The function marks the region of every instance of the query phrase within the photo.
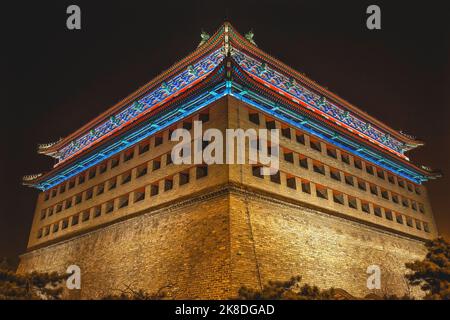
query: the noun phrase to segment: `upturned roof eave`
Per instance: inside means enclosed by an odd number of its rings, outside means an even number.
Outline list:
[[[233,36],[240,40],[237,45],[245,48],[254,54],[259,55],[281,71],[288,74],[314,90],[319,92],[327,98],[339,104],[360,117],[377,126],[381,129],[390,133],[392,136],[410,146],[412,149],[420,146],[424,144],[422,141],[419,141],[406,136],[383,122],[375,118],[346,100],[325,88],[303,74],[297,71],[261,49],[247,40],[229,24],[233,31],[231,39],[234,40]]]
[[[214,35],[190,54],[134,92],[123,99],[113,106],[66,137],[47,148],[39,150],[39,153],[52,156],[60,149],[71,141],[100,123],[143,94],[159,84],[199,57],[213,49],[223,36],[225,26],[228,26],[232,32],[229,32],[230,36],[230,41],[239,47],[242,47],[251,53],[261,57],[265,59],[275,67],[295,78],[297,80],[323,95],[327,98],[337,103],[360,117],[377,126],[384,131],[389,132],[392,136],[408,145],[410,150],[423,145],[424,143],[409,137],[392,128],[325,88],[303,74],[295,70],[269,54],[265,52],[247,40],[238,32],[233,27],[229,22],[225,22],[216,32]]]
[[[128,104],[132,102],[153,88],[157,86],[175,74],[179,72],[179,71],[215,48],[222,37],[223,26],[217,30],[204,44],[200,46],[190,54],[181,60],[172,65],[170,68],[161,73],[143,86],[126,97],[104,112],[69,135],[61,139],[56,143],[45,149],[39,151],[39,153],[50,156],[79,136],[88,131],[92,128],[106,120],[112,115],[116,113]]]

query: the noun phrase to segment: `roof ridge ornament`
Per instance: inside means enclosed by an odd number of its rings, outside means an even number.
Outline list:
[[[416,140],[417,138],[414,136],[406,133],[401,130],[400,129],[399,133],[404,136],[412,140]]]
[[[63,140],[64,139],[60,137],[57,141],[52,142],[43,144],[38,144],[38,152],[41,151],[43,151],[49,148]]]
[[[32,181],[42,176],[44,174],[40,173],[37,173],[39,174],[32,174],[23,176],[23,182],[27,182]]]
[[[201,40],[199,44],[197,47],[199,47],[203,45],[205,43],[210,39],[210,35],[208,33],[203,30],[202,30],[200,35],[201,39]]]
[[[256,46],[257,46],[257,45],[253,39],[254,35],[253,29],[249,29],[251,30],[247,32],[244,36],[247,40],[248,41],[252,44]]]
[[[226,24],[224,26],[224,47],[225,55],[228,56],[230,52],[229,34],[229,26],[230,25]]]

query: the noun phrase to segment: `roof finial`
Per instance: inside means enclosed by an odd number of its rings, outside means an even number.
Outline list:
[[[245,34],[245,38],[251,43],[256,46],[256,44],[254,40],[253,39],[254,35],[253,30],[252,28],[250,31]]]
[[[210,35],[202,29],[200,36],[201,37],[201,41],[198,46],[199,47],[205,43],[210,37]]]

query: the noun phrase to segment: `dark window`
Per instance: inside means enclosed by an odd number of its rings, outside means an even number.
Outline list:
[[[149,195],[153,196],[157,195],[159,192],[159,185],[157,184],[152,184],[151,187],[151,194]]]
[[[167,153],[166,156],[166,166],[171,164],[173,163],[172,161],[172,157],[170,153]]]
[[[370,206],[368,202],[361,202],[361,207],[362,211],[366,213],[370,213]]]
[[[86,193],[85,199],[88,200],[92,198],[93,196],[93,189],[91,188],[87,190]]]
[[[399,203],[399,200],[398,195],[394,194],[392,194],[392,201],[397,204]]]
[[[420,203],[419,206],[419,210],[421,213],[425,213],[425,209],[423,204]]]
[[[382,217],[382,212],[381,207],[377,206],[374,206],[374,212],[375,216],[380,217]]]
[[[65,205],[65,209],[68,209],[72,207],[72,199],[67,199]]]
[[[335,169],[330,168],[330,175],[332,179],[339,181],[341,181],[341,176],[339,171]]]
[[[137,176],[138,178],[143,176],[147,174],[147,164],[146,164],[139,166],[137,169]]]
[[[189,183],[189,172],[181,172],[179,175],[179,184],[180,186],[185,184]]]
[[[52,216],[53,214],[53,207],[50,207],[48,210],[48,217]]]
[[[377,174],[378,178],[385,180],[383,179],[385,179],[385,175],[383,170],[381,169],[377,169]]]
[[[402,188],[406,187],[405,186],[405,184],[404,180],[402,180],[398,179],[398,185]]]
[[[288,139],[291,139],[291,131],[289,127],[285,128],[282,128],[281,133],[282,131],[282,136]]]
[[[402,198],[402,205],[405,207],[409,207],[409,203],[408,199]]]
[[[186,130],[191,130],[192,128],[192,122],[183,122],[183,128]]]
[[[409,183],[408,182],[407,187],[408,191],[413,192],[413,186]]]
[[[418,220],[416,220],[415,223],[416,223],[416,227],[418,230],[422,230],[421,222]]]
[[[53,231],[51,232],[55,233],[58,232],[59,228],[59,222],[54,224],[53,225]]]
[[[117,184],[117,179],[116,177],[110,180],[109,181],[108,183],[109,187],[108,186],[109,190],[112,190],[116,188]]]
[[[129,203],[129,196],[128,194],[119,198],[119,203],[118,205],[119,209],[122,208],[127,207]]]
[[[78,224],[79,222],[79,215],[74,215],[72,218],[72,223],[71,225],[73,226]]]
[[[156,159],[154,159],[153,162],[152,166],[153,170],[153,171],[157,170],[161,168],[161,161]]]
[[[327,147],[327,154],[328,156],[333,158],[336,159],[337,159],[337,153],[336,149],[329,147]]]
[[[40,239],[41,238],[43,234],[43,230],[41,229],[39,229],[37,238]]]
[[[57,190],[55,189],[53,189],[51,193],[53,198],[54,197],[55,197],[57,193]]]
[[[423,223],[423,227],[425,232],[430,232],[429,226],[428,223],[424,222]]]
[[[325,166],[322,164],[318,162],[314,162],[313,164],[313,168],[314,172],[324,175],[325,173]]]
[[[62,229],[66,229],[68,227],[69,223],[68,219],[64,219],[63,221],[62,219]]]
[[[366,164],[366,172],[372,175],[374,175],[374,170],[373,166],[372,166],[368,164]]]
[[[127,172],[123,174],[122,175],[122,184],[125,184],[131,181],[131,172]]]
[[[355,168],[362,170],[362,161],[360,159],[354,158],[354,164]]]
[[[105,212],[106,214],[110,213],[114,211],[114,200],[110,201],[108,201],[105,205]]]
[[[273,120],[269,121],[266,121],[266,127],[268,130],[275,129],[276,129],[275,121]]]
[[[50,196],[51,195],[47,192],[46,194],[45,192],[44,201],[45,201],[49,200]]]
[[[99,173],[102,174],[106,172],[107,168],[107,167],[106,163],[103,163],[99,165]]]
[[[97,206],[95,207],[94,208],[94,218],[96,218],[100,216],[101,214],[101,206]]]
[[[349,175],[345,175],[345,181],[347,185],[355,186],[354,185],[354,180],[353,176]]]
[[[60,186],[60,194],[61,194],[65,192],[66,188],[65,184],[64,184]]]
[[[310,182],[308,181],[302,180],[301,184],[302,190],[302,191],[306,193],[311,194],[311,189]]]
[[[286,152],[285,150],[284,155],[284,160],[288,162],[293,163],[294,161],[293,152]]]
[[[400,224],[403,224],[403,219],[402,215],[398,214],[396,216],[396,222]]]
[[[260,124],[259,115],[258,113],[249,113],[249,121],[250,121],[255,124],[259,125]]]
[[[93,179],[96,175],[96,168],[94,168],[90,170],[89,171],[88,175],[89,179]]]
[[[291,188],[292,189],[296,189],[296,182],[295,177],[289,177],[289,179],[288,177],[286,181],[287,183],[287,187]]]
[[[343,205],[344,203],[344,197],[342,193],[334,192],[333,193],[333,201],[336,203]]]
[[[348,196],[348,203],[349,207],[353,209],[357,209],[357,201],[355,197]]]
[[[389,200],[389,195],[387,190],[381,189],[381,192],[382,198]]]
[[[376,185],[370,184],[370,191],[373,195],[377,195],[378,197],[378,191]]]
[[[316,188],[316,193],[317,197],[324,199],[328,199],[328,195],[327,190],[325,187],[322,187],[317,185]]]
[[[252,172],[253,176],[260,178],[264,179],[263,178],[265,177],[261,174],[262,166],[252,166]]]
[[[150,145],[148,141],[145,142],[140,144],[139,147],[139,154],[142,154],[147,152],[148,150],[149,152]]]
[[[41,211],[40,220],[42,220],[46,218],[46,209],[44,209]]]
[[[308,169],[308,164],[307,157],[303,156],[304,155],[299,155],[299,163],[300,167],[302,167],[306,169]]]
[[[417,195],[421,195],[421,189],[417,186],[415,186],[415,192]]]
[[[134,150],[133,149],[126,151],[124,154],[124,162],[126,162],[132,159],[133,159],[134,155]]]
[[[204,122],[208,122],[209,120],[209,113],[200,113],[199,116],[199,121]]]
[[[75,180],[73,179],[69,181],[69,185],[68,188],[71,189],[75,187]]]
[[[141,201],[145,199],[145,189],[141,189],[134,192],[134,201],[135,203]]]
[[[391,210],[389,210],[385,209],[385,215],[386,219],[390,220],[391,222],[393,219],[393,215]]]
[[[46,226],[48,227],[45,227],[44,232],[44,236],[48,236],[50,232],[50,226]]]
[[[322,148],[321,150],[321,145],[320,141],[312,139],[310,139],[310,145],[312,149],[317,151],[321,152]]]
[[[119,162],[119,158],[117,156],[116,158],[112,158],[111,161],[111,168],[114,168],[118,166]]]
[[[155,147],[161,145],[163,142],[163,137],[161,136],[156,136],[155,139]]]
[[[89,220],[90,218],[90,212],[88,211],[84,211],[82,214],[82,221],[84,222]]]
[[[406,223],[408,227],[413,227],[413,222],[412,218],[408,217],[406,219]]]
[[[96,195],[100,195],[104,193],[104,185],[103,183],[97,186],[97,191]]]
[[[341,158],[342,162],[347,163],[345,164],[350,164],[350,158],[348,154],[341,152]]]
[[[276,183],[280,184],[281,182],[280,171],[277,172],[277,173],[270,175],[270,181]]]
[[[388,179],[389,183],[394,184],[395,184],[395,180],[393,175],[388,174]]]
[[[165,179],[164,182],[164,191],[168,191],[172,189],[173,187],[173,180],[171,179]]]
[[[301,133],[299,133],[296,135],[296,139],[297,143],[299,143],[305,145],[305,135]]]
[[[208,167],[206,166],[197,166],[196,169],[196,179],[199,179],[207,176],[208,174]]]
[[[62,204],[58,204],[57,203],[55,212],[58,213],[62,211]]]
[[[411,204],[412,209],[416,211],[417,211],[417,203],[414,201],[412,201]]]

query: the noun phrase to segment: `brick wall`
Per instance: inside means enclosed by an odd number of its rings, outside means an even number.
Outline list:
[[[251,193],[247,195],[236,193],[230,197],[231,256],[233,285],[236,291],[242,284],[256,288],[270,280],[286,280],[295,275],[301,275],[305,283],[317,285],[322,288],[341,288],[356,296],[362,297],[371,292],[366,287],[367,276],[366,271],[369,265],[379,265],[381,269],[381,279],[382,289],[376,293],[394,293],[401,295],[408,291],[403,276],[405,272],[405,262],[423,258],[425,251],[422,243],[343,219],[326,214],[294,204],[287,203]],[[416,289],[415,294],[420,294]]]
[[[51,246],[31,252],[22,256],[19,272],[35,270],[64,272],[69,265],[74,264],[81,268],[82,276],[82,287],[79,293],[71,292],[74,298],[97,298],[114,293],[118,294],[120,289],[125,289],[125,285],[130,285],[134,290],[143,289],[151,294],[170,284],[168,291],[174,298],[216,298],[229,296],[230,267],[229,256],[228,199],[225,194],[217,198],[212,198],[199,202],[188,202],[182,205],[167,207],[155,212],[151,212]]]
[[[366,287],[367,267],[373,264],[380,265],[382,272],[382,290],[377,292],[403,294],[406,288],[403,278],[405,262],[422,258],[425,252],[422,243],[341,218],[309,209],[293,203],[269,197],[255,190],[249,191],[229,185],[176,205],[168,206],[48,247],[31,252],[22,256],[19,272],[35,270],[64,272],[70,264],[80,265],[82,272],[82,293],[71,292],[72,297],[97,298],[117,291],[127,285],[152,293],[170,284],[168,291],[173,298],[228,298],[234,296],[242,284],[256,288],[270,280],[283,280],[295,275],[302,275],[305,282],[325,288],[334,287],[342,288],[357,296],[364,296],[370,292]]]

